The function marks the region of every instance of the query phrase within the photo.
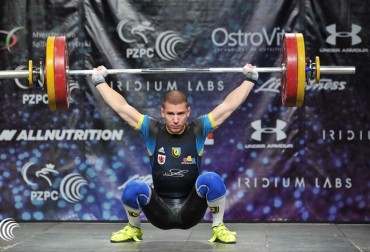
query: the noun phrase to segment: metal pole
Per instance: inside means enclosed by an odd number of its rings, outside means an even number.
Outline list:
[[[28,78],[29,74],[29,71],[27,70],[6,70],[4,71],[0,71],[0,79],[7,79],[24,78]]]
[[[320,73],[325,74],[355,74],[356,69],[355,68],[354,66],[320,66]]]
[[[159,73],[157,74],[176,73],[242,73],[244,68],[145,68],[143,69],[107,69],[108,74],[152,74]],[[67,73],[70,75],[85,75],[92,74],[94,70],[69,70]],[[283,72],[281,67],[267,67],[265,68],[255,68],[259,72]]]
[[[178,73],[242,73],[244,68],[147,68],[145,69],[108,69],[108,74],[155,74]],[[321,66],[319,71],[323,74],[355,74],[355,66]],[[0,79],[28,78],[29,74],[29,70],[7,70],[3,71],[0,71]],[[279,73],[283,72],[283,67],[257,67],[256,70],[260,73]],[[89,75],[93,73],[93,70],[73,70],[67,69],[66,72],[69,75]]]

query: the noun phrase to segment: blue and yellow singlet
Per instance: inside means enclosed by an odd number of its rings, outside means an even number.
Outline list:
[[[186,198],[193,188],[196,180],[199,175],[199,171],[205,142],[207,136],[216,126],[211,113],[197,118],[186,125],[184,131],[180,134],[172,134],[167,131],[165,124],[144,114],[136,127],[143,134],[146,143],[151,165],[154,189],[160,197],[173,198]]]

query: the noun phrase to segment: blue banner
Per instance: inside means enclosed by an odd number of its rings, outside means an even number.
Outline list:
[[[368,10],[366,1],[267,0],[259,1],[166,1],[73,1],[51,4],[28,1],[7,0],[2,2],[0,29],[0,70],[26,70],[29,58],[36,64],[44,60],[47,36],[67,36],[69,69],[91,69],[101,64],[111,69],[158,68],[186,67],[190,68],[241,67],[249,62],[259,67],[280,67],[283,33],[299,32],[304,35],[307,60],[319,55],[322,66],[356,66],[356,75],[322,75],[319,84],[312,79],[306,84],[304,105],[300,108],[282,106],[280,95],[281,73],[260,73],[259,81],[245,103],[218,129],[207,138],[201,171],[215,171],[221,175],[228,189],[225,221],[251,222],[256,221],[317,222],[369,222],[370,178],[370,162],[369,73],[362,62],[369,62],[369,47]],[[11,218],[24,221],[60,221],[67,220],[90,221],[110,221],[127,220],[120,198],[122,189],[128,181],[139,178],[151,183],[150,166],[143,137],[119,118],[104,102],[91,82],[90,75],[70,75],[71,107],[65,111],[49,111],[46,90],[29,89],[27,78],[0,80],[1,101],[0,142],[0,219]],[[166,91],[176,89],[185,91],[189,97],[192,119],[209,112],[243,81],[243,75],[235,73],[117,74],[107,76],[107,83],[126,98],[128,102],[142,113],[160,119],[161,98]],[[203,220],[212,218],[208,212]]]

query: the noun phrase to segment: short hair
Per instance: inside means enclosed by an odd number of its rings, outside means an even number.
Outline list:
[[[171,104],[176,105],[183,103],[185,103],[187,108],[188,107],[189,107],[187,96],[184,92],[177,90],[174,90],[167,92],[164,96],[162,100],[162,106],[164,109],[164,104],[167,102]]]

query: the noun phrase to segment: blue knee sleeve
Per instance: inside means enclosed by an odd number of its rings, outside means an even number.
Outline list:
[[[214,201],[225,196],[226,194],[226,187],[221,177],[217,174],[213,172],[207,172],[202,174],[198,177],[198,178],[196,182],[196,189],[199,196],[208,200],[206,201]]]
[[[128,182],[123,191],[121,199],[124,204],[134,209],[139,209],[143,206],[147,205],[149,203],[151,194],[151,190],[149,186],[146,182],[139,180],[133,180],[129,182]]]

